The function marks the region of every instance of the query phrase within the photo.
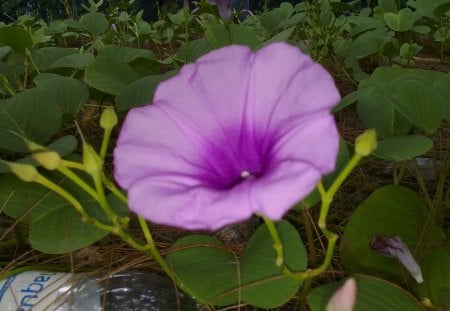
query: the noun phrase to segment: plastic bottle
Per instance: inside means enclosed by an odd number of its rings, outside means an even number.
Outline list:
[[[197,304],[189,297],[178,291],[172,282],[163,276],[151,273],[131,270],[115,274],[105,278],[83,274],[60,273],[40,271],[31,271],[12,276],[5,280],[0,281],[0,311],[6,311],[171,311],[179,310],[186,311],[197,310]]]

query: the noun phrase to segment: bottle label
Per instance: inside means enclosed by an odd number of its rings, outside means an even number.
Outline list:
[[[74,281],[74,275],[69,273],[60,273],[41,271],[31,271],[11,276],[5,280],[0,281],[0,310],[5,311],[53,311],[54,308],[49,309],[56,299],[62,296],[73,287]]]

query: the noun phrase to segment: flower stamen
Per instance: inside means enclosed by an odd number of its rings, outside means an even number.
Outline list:
[[[255,179],[255,176],[253,174],[246,170],[243,170],[240,175],[242,179]]]

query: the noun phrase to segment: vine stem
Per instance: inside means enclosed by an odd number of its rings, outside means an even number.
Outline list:
[[[331,262],[338,236],[327,228],[326,221],[332,200],[333,200],[334,196],[344,181],[362,158],[362,156],[356,152],[334,181],[328,190],[326,191],[321,181],[318,183],[317,188],[321,196],[321,205],[318,223],[319,228],[328,241],[327,249],[323,263],[319,267],[300,272],[292,272],[285,264],[283,245],[281,239],[275,225],[272,220],[262,215],[273,241],[273,246],[276,253],[276,264],[285,275],[291,278],[302,280],[308,279],[318,275],[326,271]]]

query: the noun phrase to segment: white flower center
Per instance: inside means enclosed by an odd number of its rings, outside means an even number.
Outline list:
[[[242,177],[240,178],[247,179],[251,179],[255,177],[248,171],[246,170],[243,170],[240,175]]]

